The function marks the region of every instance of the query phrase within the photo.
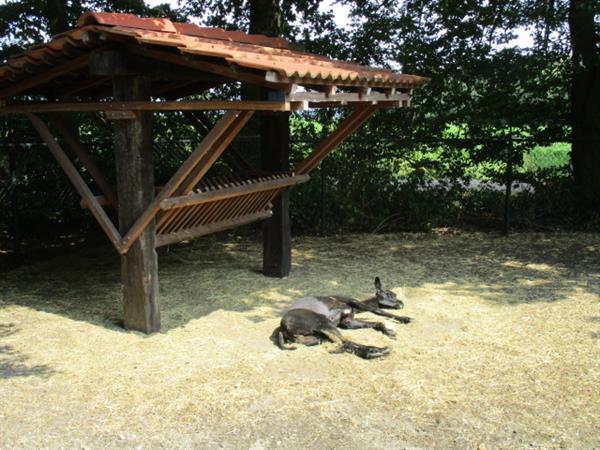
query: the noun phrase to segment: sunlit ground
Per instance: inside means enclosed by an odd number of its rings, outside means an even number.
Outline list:
[[[118,258],[108,249],[83,249],[78,252],[0,275],[0,448],[62,447],[291,448],[455,448],[534,447],[599,448],[600,440],[600,236],[589,234],[517,234],[507,238],[481,234],[444,235],[409,234],[334,238],[297,238],[294,243],[294,268],[289,279],[272,279],[261,276],[261,244],[242,239],[216,240],[209,238],[159,254],[163,332],[149,337],[121,330]],[[346,336],[358,342],[392,348],[388,358],[368,362],[348,354],[330,354],[333,344],[284,352],[269,340],[282,308],[304,294],[348,294],[363,299],[372,294],[375,275],[405,299],[405,313],[416,320],[408,325],[385,323],[398,332],[395,342],[372,330],[343,331]]]

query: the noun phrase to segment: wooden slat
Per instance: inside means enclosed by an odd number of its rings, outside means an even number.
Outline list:
[[[75,71],[88,64],[89,54],[85,54],[80,56],[51,69],[47,69],[40,73],[15,83],[11,83],[7,88],[0,90],[0,98],[6,98],[22,92],[39,85],[45,83],[69,72]]]
[[[84,200],[92,213],[110,240],[118,251],[121,252],[121,236],[118,231],[97,200],[75,167],[68,158],[49,130],[45,123],[39,118],[33,114],[27,114],[30,121],[48,147],[50,151],[80,195]]]
[[[301,102],[249,101],[244,100],[234,101],[208,100],[204,101],[121,101],[99,102],[65,102],[43,103],[17,103],[0,107],[0,114],[32,112],[36,113],[59,112],[101,112],[118,111],[122,112],[137,111],[210,111],[214,110],[235,111],[289,111],[296,110]]]
[[[76,155],[88,171],[104,195],[104,196],[115,208],[117,204],[117,197],[112,187],[108,182],[88,151],[84,147],[77,135],[72,133],[62,118],[58,116],[54,116],[51,120],[51,122],[70,148]]]
[[[353,132],[363,124],[370,117],[377,111],[377,108],[372,106],[365,106],[356,109],[353,113],[342,122],[334,132],[317,145],[311,154],[297,165],[295,171],[298,174],[304,174],[309,172],[313,169],[336,147]]]
[[[168,210],[196,204],[205,203],[262,191],[269,190],[275,188],[281,188],[307,182],[311,177],[307,174],[302,175],[266,180],[246,186],[242,185],[229,187],[210,192],[192,194],[168,198],[162,201],[160,206],[162,210]]]
[[[194,168],[212,148],[222,135],[229,130],[232,123],[236,122],[239,116],[244,113],[240,111],[229,111],[219,120],[215,126],[203,140],[199,144],[194,151],[161,190],[146,210],[121,240],[120,252],[125,254],[132,244],[139,236],[156,215],[160,208],[160,203],[165,199],[171,196]]]
[[[210,234],[244,225],[254,222],[270,218],[272,215],[272,211],[262,211],[257,213],[240,217],[234,219],[221,222],[212,223],[207,225],[200,226],[172,233],[160,235],[156,236],[156,247],[158,247],[175,243],[205,235]]]

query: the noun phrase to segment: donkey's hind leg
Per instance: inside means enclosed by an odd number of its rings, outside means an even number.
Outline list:
[[[387,336],[391,338],[396,338],[396,333],[392,330],[388,328],[381,322],[371,322],[355,319],[351,316],[347,316],[342,319],[340,323],[340,327],[346,329],[354,329],[371,328],[381,332]]]
[[[344,338],[337,328],[329,326],[320,330],[321,333],[333,342],[339,344],[338,348],[330,353],[343,353],[345,352],[354,354],[365,359],[371,359],[381,357],[387,355],[389,352],[389,348],[385,347],[384,348],[364,345],[349,341]]]
[[[301,335],[297,335],[294,339],[296,343],[301,344],[307,346],[313,346],[318,345],[322,342],[321,341],[317,336],[311,335],[307,335],[305,336]]]

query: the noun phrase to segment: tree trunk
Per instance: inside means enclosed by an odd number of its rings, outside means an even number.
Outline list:
[[[583,219],[600,213],[600,61],[599,38],[594,20],[596,0],[570,0],[569,7],[569,24],[571,39],[573,66],[572,101],[572,162],[574,179],[577,190],[578,208]]]
[[[283,35],[283,19],[280,7],[277,0],[250,0],[250,21],[249,32],[252,34],[263,34],[268,36],[277,37]]]

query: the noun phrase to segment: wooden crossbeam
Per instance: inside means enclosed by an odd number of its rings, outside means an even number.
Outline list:
[[[352,133],[368,120],[378,109],[376,106],[363,106],[358,108],[340,124],[334,132],[317,145],[311,154],[296,166],[295,173],[300,174],[306,174],[315,168],[323,159]]]
[[[309,174],[279,178],[259,182],[247,185],[241,185],[220,189],[215,191],[201,192],[196,194],[192,194],[169,198],[161,202],[161,209],[167,210],[205,203],[209,202],[216,201],[269,190],[287,187],[306,182],[310,179]]]
[[[112,187],[108,182],[99,168],[94,161],[92,157],[84,147],[77,135],[72,133],[62,118],[58,116],[54,116],[50,121],[68,145],[88,171],[110,204],[116,207],[117,203],[117,197]]]
[[[80,56],[55,67],[42,72],[15,83],[11,83],[7,88],[0,90],[0,98],[6,98],[27,90],[31,88],[47,82],[67,73],[74,71],[83,67],[88,63],[89,54],[85,54]]]
[[[120,251],[121,236],[118,231],[77,170],[55,139],[46,125],[40,118],[33,114],[27,114],[30,121],[48,148],[80,195],[85,201],[88,207],[110,240],[118,251]]]
[[[231,111],[227,111],[224,115],[217,123],[204,139],[201,141],[193,152],[165,185],[158,193],[146,210],[134,224],[121,240],[120,253],[125,254],[131,246],[147,226],[154,218],[159,210],[161,202],[175,193],[181,184],[191,172],[203,159],[207,154],[214,150],[214,146],[218,143],[224,134],[231,131],[232,124],[237,123],[240,115],[251,116],[253,112]]]
[[[34,113],[65,112],[97,112],[120,111],[187,111],[218,110],[239,111],[243,110],[256,111],[292,111],[304,108],[305,102],[265,101],[227,101],[209,100],[207,101],[122,101],[100,102],[66,102],[44,103],[23,103],[7,105],[0,108],[0,114],[33,112]]]

